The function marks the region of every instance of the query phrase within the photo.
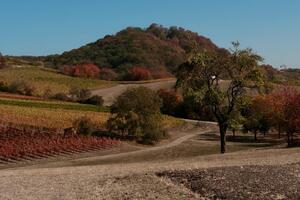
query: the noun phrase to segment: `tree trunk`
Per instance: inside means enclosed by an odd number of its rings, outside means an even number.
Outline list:
[[[281,136],[281,128],[282,127],[278,126],[278,137],[280,140]]]
[[[227,125],[223,123],[224,124],[219,123],[220,135],[221,148],[221,152],[222,154],[226,152],[226,137]]]
[[[233,138],[235,138],[235,130],[231,131],[233,132]]]
[[[287,139],[288,147],[292,147],[291,146],[290,133],[286,133],[287,135]]]
[[[254,131],[254,140],[257,141],[257,131]]]

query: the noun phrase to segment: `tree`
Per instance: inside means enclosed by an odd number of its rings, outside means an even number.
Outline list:
[[[287,134],[287,138],[288,146],[293,146],[294,142],[294,134],[297,133],[299,134],[300,132],[300,94],[299,92],[295,92],[294,95],[288,97],[290,97],[288,100],[284,110],[285,120],[285,130]]]
[[[141,67],[134,67],[130,70],[129,74],[130,72],[129,77],[129,79],[134,81],[147,80],[151,79],[151,76],[150,71],[145,68]]]
[[[272,115],[276,123],[277,121],[279,126],[280,124],[280,131],[282,130],[286,132],[288,146],[293,146],[294,140],[294,134],[296,133],[300,133],[300,92],[294,88],[290,87],[283,87],[276,92],[272,94],[269,95],[270,103],[270,107],[272,107],[273,111]]]
[[[251,116],[247,118],[243,125],[244,131],[248,132],[249,131],[253,133],[254,135],[254,140],[257,141],[257,134],[259,131],[260,123],[259,125],[259,120],[255,117],[252,115]]]
[[[6,66],[6,62],[4,56],[3,57],[0,51],[0,69],[7,67]]]
[[[144,142],[151,143],[156,141],[165,136],[165,132],[162,126],[162,116],[160,112],[161,100],[157,94],[150,89],[143,87],[133,88],[127,90],[117,98],[111,108],[112,115],[108,121],[107,126],[109,131],[118,133],[123,136],[128,136],[132,138],[140,139],[141,138]]]
[[[264,134],[265,135],[270,129],[273,125],[274,123],[272,118],[273,112],[273,108],[269,103],[268,99],[268,95],[258,95],[253,98],[252,97],[251,103],[247,106],[249,106],[248,111],[245,116],[246,121],[245,119],[244,129],[248,131],[250,131],[254,133],[255,140],[257,140],[257,133],[258,131]]]
[[[228,129],[232,131],[233,135],[233,139],[235,136],[236,131],[240,130],[242,123],[243,125],[244,119],[244,118],[239,111],[233,111],[231,115],[230,119],[228,123]]]
[[[96,65],[92,64],[77,64],[79,65],[71,66],[63,66],[62,72],[67,75],[76,76],[76,77],[91,78],[98,78],[100,73],[100,70]]]
[[[220,134],[221,153],[225,153],[226,149],[226,131],[227,131],[232,112],[235,110],[239,110],[239,105],[245,97],[247,88],[259,88],[263,83],[262,75],[258,67],[258,62],[262,60],[260,56],[253,53],[251,49],[239,49],[239,42],[233,42],[233,49],[230,49],[230,53],[225,50],[218,50],[214,51],[204,50],[196,52],[184,63],[180,66],[177,75],[177,87],[181,86],[183,89],[184,95],[193,95],[197,97],[201,103],[209,106],[217,120]],[[224,76],[229,78],[229,86],[225,87],[222,84]]]

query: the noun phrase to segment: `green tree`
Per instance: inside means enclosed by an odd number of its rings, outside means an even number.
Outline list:
[[[258,66],[259,61],[262,61],[262,58],[250,49],[239,49],[239,42],[233,42],[233,48],[229,52],[225,50],[220,50],[214,51],[204,50],[196,52],[184,63],[180,66],[177,75],[177,86],[182,88],[185,95],[194,95],[202,103],[210,107],[218,123],[221,141],[221,153],[226,153],[226,134],[233,112],[239,109],[239,106],[243,101],[246,95],[247,88],[259,88],[263,83],[263,78]],[[228,78],[228,85],[223,84],[225,78]]]
[[[123,136],[128,136],[131,138],[140,139],[144,142],[150,143],[155,142],[165,136],[165,132],[161,124],[162,120],[162,116],[160,112],[160,108],[162,104],[162,102],[157,93],[148,88],[142,87],[137,88],[131,88],[127,90],[117,98],[111,108],[112,115],[108,121],[107,126],[110,132],[115,132]]]
[[[233,137],[234,139],[236,131],[240,130],[240,128],[244,119],[241,115],[237,115],[232,117],[231,117],[228,123],[228,129],[232,131]]]

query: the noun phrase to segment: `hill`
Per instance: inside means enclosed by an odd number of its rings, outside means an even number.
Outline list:
[[[120,74],[124,73],[133,66],[137,66],[147,68],[155,78],[162,78],[168,76],[176,70],[177,66],[181,64],[189,53],[195,48],[202,49],[217,49],[218,47],[209,39],[199,35],[197,33],[181,28],[174,27],[166,28],[156,24],[152,24],[146,29],[131,27],[129,27],[121,31],[114,35],[108,35],[94,42],[73,50],[65,52],[60,55],[53,55],[45,57],[45,61],[48,66],[58,68],[64,65],[73,65],[87,63],[95,64],[101,68],[109,68]]]

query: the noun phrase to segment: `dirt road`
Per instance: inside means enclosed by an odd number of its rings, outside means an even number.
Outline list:
[[[172,88],[175,84],[176,80],[174,79],[170,79],[172,80],[158,81],[160,82],[142,83],[124,84],[120,84],[112,87],[100,89],[92,90],[92,94],[102,96],[104,100],[104,105],[109,106],[107,105],[111,105],[116,97],[118,96],[128,88],[139,87],[141,86],[146,87],[151,89],[156,90],[167,88]]]

